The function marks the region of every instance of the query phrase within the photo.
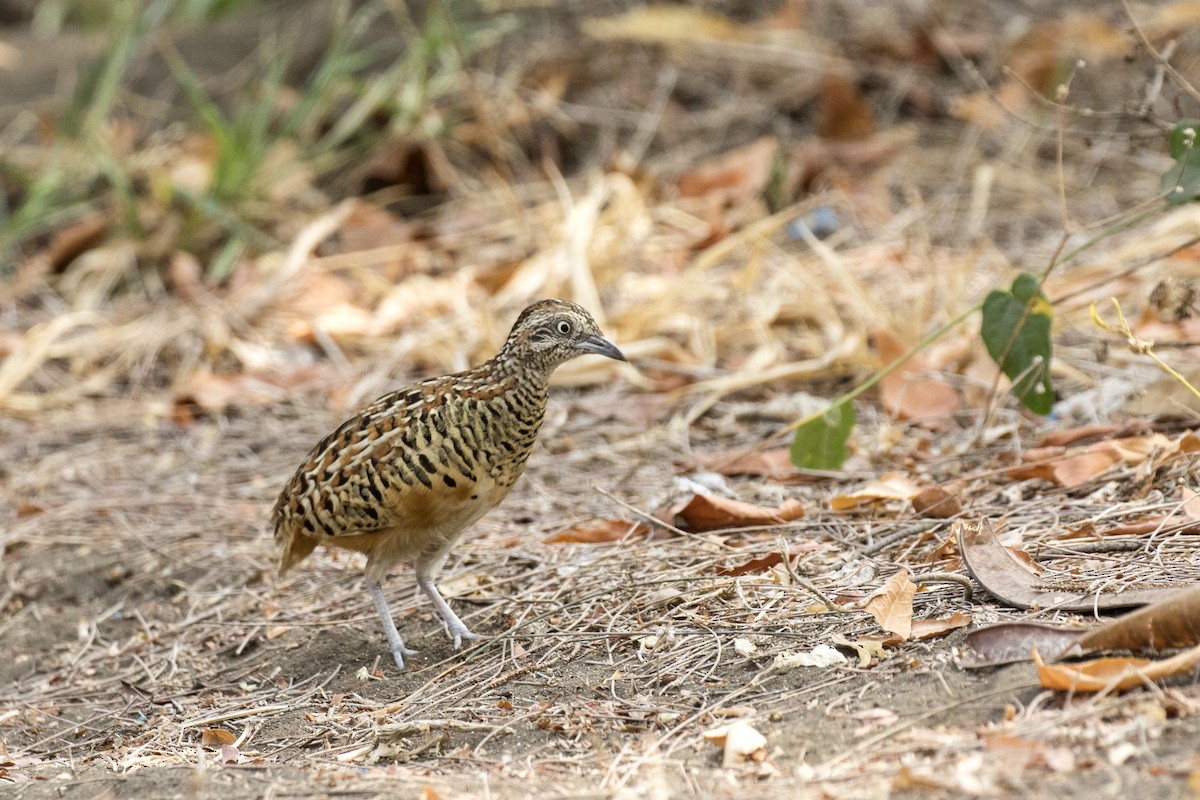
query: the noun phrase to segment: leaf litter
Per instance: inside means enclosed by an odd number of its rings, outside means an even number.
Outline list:
[[[262,767],[384,792],[420,787],[426,796],[517,795],[532,777],[582,792],[647,793],[661,784],[699,793],[742,780],[784,797],[803,784],[828,795],[927,786],[989,794],[1009,780],[1002,754],[1020,754],[1019,780],[1084,785],[1148,728],[1195,742],[1194,648],[1150,665],[1124,660],[1086,669],[1052,665],[1059,696],[1038,699],[1036,667],[1021,664],[985,683],[946,667],[960,627],[1037,613],[1077,624],[1109,605],[1128,605],[1200,582],[1194,502],[1195,434],[1178,428],[1135,433],[1100,427],[1032,450],[1050,431],[1008,407],[995,410],[995,435],[977,436],[978,386],[998,379],[979,345],[913,360],[864,408],[841,474],[803,482],[779,459],[781,419],[732,417],[734,400],[761,405],[808,390],[822,397],[993,288],[1009,284],[1013,265],[1040,253],[1037,239],[1002,242],[996,225],[967,249],[956,234],[977,217],[893,208],[889,194],[921,187],[936,212],[971,203],[1010,203],[1003,225],[1018,230],[1039,196],[1007,162],[998,185],[978,166],[947,176],[948,154],[1012,122],[958,109],[975,131],[924,123],[928,140],[884,121],[841,72],[851,58],[886,64],[897,25],[870,30],[848,55],[792,22],[780,15],[748,24],[660,8],[594,22],[585,32],[607,43],[650,38],[665,14],[683,14],[696,29],[665,43],[676,70],[743,74],[763,86],[720,109],[724,127],[776,113],[782,102],[819,103],[821,135],[794,142],[771,136],[697,151],[678,131],[705,121],[673,107],[645,123],[669,143],[644,163],[583,176],[470,187],[417,223],[362,201],[288,209],[275,245],[233,259],[228,277],[215,281],[178,253],[167,254],[177,291],[146,277],[136,257],[144,252],[106,216],[80,218],[28,261],[6,302],[0,350],[1,462],[5,492],[0,633],[13,659],[4,669],[2,780],[32,785],[73,765],[74,780],[181,767],[210,789],[276,791]],[[668,397],[665,414],[575,409],[551,420],[521,489],[453,555],[442,582],[489,640],[453,654],[425,607],[406,592],[393,598],[399,621],[424,651],[410,672],[396,675],[380,662],[354,560],[323,553],[307,571],[277,582],[261,525],[268,501],[298,454],[350,408],[413,376],[461,368],[492,352],[520,306],[545,294],[588,302],[638,367],[575,362],[557,380],[568,392],[608,385]],[[1089,266],[1054,274],[1043,288],[1050,299],[1081,291],[1175,245],[1196,214],[1184,205],[1152,230],[1098,252]],[[1111,373],[1137,372],[1128,353],[1096,365],[1094,340],[1063,338],[1052,363],[1071,377],[1065,394],[1107,393]],[[1040,90],[1061,30],[1038,25],[1038,36],[1011,43],[1017,77]],[[668,503],[677,464],[714,470],[736,481]],[[1118,61],[1108,20],[1069,24],[1090,58]],[[916,504],[928,487],[942,487],[960,506],[944,517]],[[947,590],[931,570],[973,575],[988,595]],[[1133,707],[1110,690],[1160,681],[1141,694],[1158,710]],[[1085,309],[1066,303],[1053,318],[1079,337]],[[1126,194],[1108,186],[1092,193],[1098,217]],[[210,181],[180,156],[175,181]],[[952,546],[957,529],[1000,531]],[[819,239],[811,213],[841,221]],[[703,453],[746,454],[721,465],[698,457]],[[724,737],[720,756],[707,757],[706,739]],[[1037,102],[1000,86],[1000,101]],[[872,726],[882,692],[894,701]],[[895,87],[916,108],[919,91]],[[1136,294],[1139,282],[1103,286]]]

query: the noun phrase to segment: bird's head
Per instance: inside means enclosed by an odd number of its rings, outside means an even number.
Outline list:
[[[582,306],[568,301],[552,299],[539,301],[527,307],[517,319],[501,351],[501,357],[516,358],[529,365],[551,369],[580,355],[595,354],[622,361],[627,360],[618,348],[603,336],[592,316]]]

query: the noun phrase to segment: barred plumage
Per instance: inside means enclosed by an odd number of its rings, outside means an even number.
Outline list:
[[[546,300],[531,305],[521,313],[500,352],[482,365],[458,374],[430,379],[382,397],[346,421],[317,444],[284,487],[271,513],[275,539],[282,549],[281,574],[299,562],[321,543],[365,552],[367,584],[380,614],[396,664],[402,668],[407,651],[397,631],[379,585],[396,562],[413,559],[418,585],[427,594],[458,647],[463,639],[478,639],[449,608],[432,579],[463,531],[500,502],[523,472],[545,413],[550,375],[559,364],[590,352],[624,361],[621,351],[603,337],[587,310],[568,301]]]

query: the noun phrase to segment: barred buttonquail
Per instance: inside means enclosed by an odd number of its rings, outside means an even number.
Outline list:
[[[501,502],[522,472],[543,419],[551,374],[558,365],[588,352],[624,361],[622,352],[602,335],[588,311],[572,302],[545,299],[523,310],[497,356],[475,368],[452,375],[430,379],[382,397],[353,416],[317,444],[283,488],[272,513],[275,540],[282,547],[281,574],[308,556],[320,542],[366,553],[366,584],[379,614],[397,667],[403,668],[407,650],[397,630],[380,585],[391,567],[399,561],[413,560],[417,582],[445,624],[456,648],[478,637],[454,613],[436,587],[433,579],[464,530]]]

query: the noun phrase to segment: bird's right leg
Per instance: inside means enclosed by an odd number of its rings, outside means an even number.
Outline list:
[[[386,635],[391,653],[398,668],[404,669],[404,657],[416,655],[417,651],[406,648],[395,624],[386,599],[379,583],[367,578],[366,585],[371,595],[380,618]]]

